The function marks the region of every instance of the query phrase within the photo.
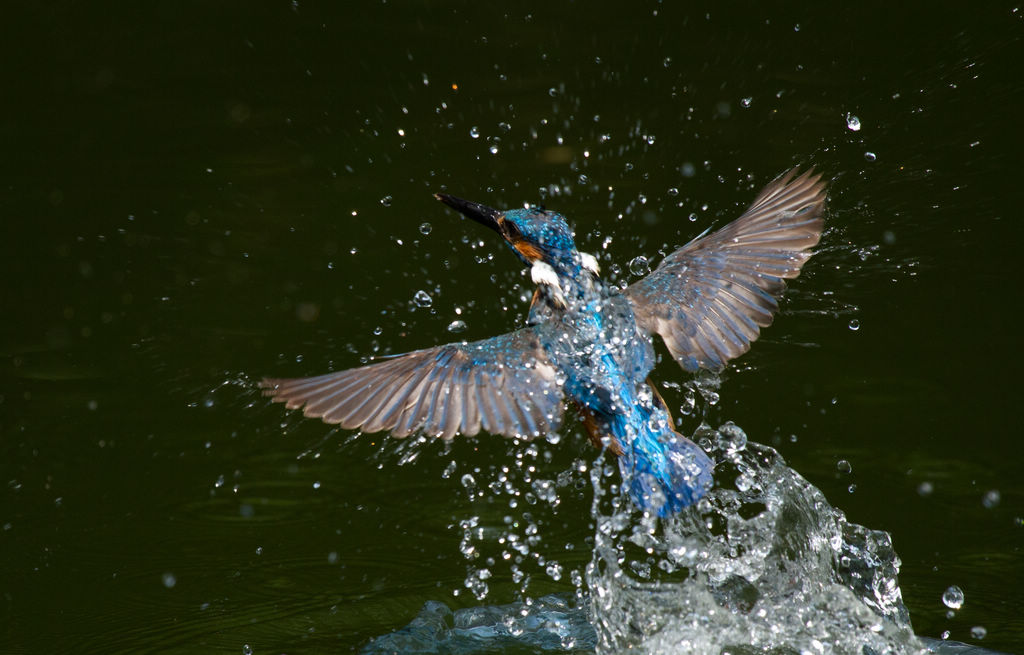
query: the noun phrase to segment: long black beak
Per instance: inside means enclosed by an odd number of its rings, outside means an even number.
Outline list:
[[[501,212],[492,208],[485,206],[475,202],[465,200],[443,193],[436,193],[435,198],[469,218],[501,234],[501,230],[498,223]]]

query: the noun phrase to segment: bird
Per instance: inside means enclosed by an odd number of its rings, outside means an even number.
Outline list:
[[[727,362],[747,352],[763,328],[771,324],[787,280],[797,277],[822,236],[826,185],[812,167],[802,173],[795,167],[767,184],[741,216],[714,232],[706,232],[664,257],[651,273],[623,289],[602,279],[597,258],[579,250],[565,216],[536,205],[502,211],[441,192],[434,196],[450,208],[497,233],[526,268],[535,286],[525,325],[505,334],[477,341],[450,343],[383,358],[364,366],[307,378],[263,378],[263,394],[311,417],[366,433],[388,431],[397,438],[419,433],[446,439],[483,432],[528,440],[560,429],[567,405],[574,406],[592,443],[618,460],[623,489],[640,510],[664,518],[698,502],[712,486],[714,462],[698,445],[675,430],[670,410],[649,377],[655,365],[654,335],[659,335],[671,355],[686,372],[721,371]]]

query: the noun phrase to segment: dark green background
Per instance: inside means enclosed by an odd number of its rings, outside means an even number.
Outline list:
[[[482,480],[526,448],[495,437],[420,445],[340,432],[269,406],[254,387],[261,375],[305,375],[358,365],[363,357],[504,332],[523,319],[525,279],[500,243],[431,199],[440,189],[499,207],[539,201],[571,217],[582,249],[597,253],[610,235],[605,270],[657,252],[737,215],[764,183],[794,164],[814,165],[831,179],[826,237],[761,341],[725,374],[711,422],[734,421],[754,440],[773,445],[855,522],[891,532],[903,562],[901,584],[917,633],[971,641],[971,626],[985,626],[984,647],[1024,652],[1024,493],[1020,418],[1021,117],[1024,10],[1004,3],[743,5],[726,9],[689,3],[445,3],[167,2],[95,3],[27,3],[6,9],[4,99],[0,113],[0,273],[3,277],[0,374],[0,645],[4,652],[242,652],[342,652],[406,623],[427,599],[465,608],[479,602],[464,591],[459,521],[478,514],[500,523],[508,498],[470,501],[458,478],[478,466]],[[542,527],[543,545],[570,570],[587,562],[589,491],[566,490]],[[592,453],[573,422],[559,445],[541,447],[536,477],[551,478]],[[520,589],[498,565],[485,603],[510,602]],[[950,619],[939,597],[952,583],[964,588],[966,605]],[[571,590],[534,567],[528,594]],[[665,361],[655,377],[681,383],[687,376]],[[420,288],[434,298],[429,310],[411,303]],[[458,317],[469,327],[456,337],[446,327]],[[1001,494],[997,507],[981,504],[990,489]],[[863,129],[848,130],[847,114],[859,116]]]

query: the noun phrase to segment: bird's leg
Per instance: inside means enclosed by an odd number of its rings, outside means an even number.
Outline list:
[[[668,417],[669,426],[674,429],[675,424],[673,418],[665,400],[664,400],[652,379],[648,376],[646,382],[652,392],[655,403],[655,405],[664,411]]]
[[[596,448],[601,449],[606,448],[612,455],[621,456],[624,452],[622,446],[616,438],[608,433],[607,427],[602,425],[591,410],[582,405],[577,404],[577,409],[591,442]]]

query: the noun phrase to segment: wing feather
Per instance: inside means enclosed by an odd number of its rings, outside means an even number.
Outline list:
[[[481,425],[480,414],[476,399],[476,389],[472,387],[473,372],[467,369],[463,374],[459,384],[463,397],[463,414],[467,428],[464,434],[468,436],[473,436],[479,432]]]
[[[302,408],[305,414],[345,428],[373,432],[389,429],[395,437],[404,437],[419,431],[449,439],[457,434],[473,435],[482,430],[508,436],[527,437],[558,429],[563,412],[561,387],[532,327],[489,339],[475,342],[450,344],[408,353],[362,367],[310,378],[262,380],[264,394],[292,409]]]
[[[699,367],[719,371],[727,361],[745,353],[764,327],[770,325],[778,308],[777,298],[785,288],[785,280],[797,277],[821,236],[826,187],[819,174],[809,170],[799,175],[792,169],[765,187],[741,217],[713,233],[696,239],[666,257],[650,275],[627,288],[624,293],[631,303],[639,327],[648,334],[659,333],[673,356],[685,370],[696,371]]]

